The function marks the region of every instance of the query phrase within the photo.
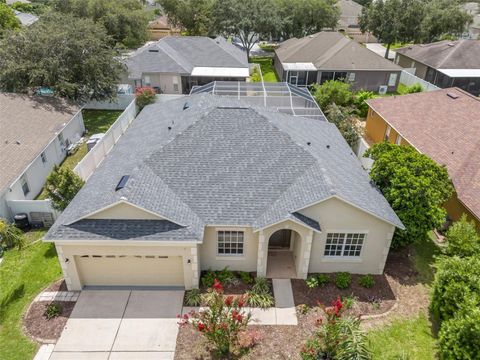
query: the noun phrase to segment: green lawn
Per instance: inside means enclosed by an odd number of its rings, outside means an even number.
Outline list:
[[[391,325],[370,331],[368,337],[374,355],[373,360],[397,360],[401,359],[430,360],[434,359],[436,351],[435,346],[435,341],[432,331],[432,323],[425,315],[421,314],[417,318],[409,319],[399,319],[394,321]],[[425,242],[413,245],[413,264],[418,272],[417,281],[428,286],[432,282],[434,274],[433,264],[434,262],[434,257],[440,253],[440,249],[431,239],[427,239]]]
[[[253,57],[249,60],[253,63],[257,63],[260,64],[261,69],[264,82],[278,82],[279,80],[274,68],[273,62],[273,58],[269,57]]]
[[[40,291],[61,276],[61,271],[53,244],[48,244],[40,242],[36,242],[19,251],[15,249],[7,251],[4,255],[4,259],[0,267],[0,358],[12,360],[31,360],[37,351],[38,345],[25,336],[22,331],[22,316],[31,302]],[[33,231],[27,234],[27,242],[31,243],[41,238],[46,231]]]
[[[105,133],[116,120],[123,111],[103,110],[83,110],[82,113],[87,134],[84,136],[87,138],[92,135],[98,133]],[[73,169],[83,158],[87,153],[87,147],[86,143],[82,143],[75,153],[66,157],[60,167],[66,167]],[[38,201],[46,198],[46,192],[44,189],[37,197]]]

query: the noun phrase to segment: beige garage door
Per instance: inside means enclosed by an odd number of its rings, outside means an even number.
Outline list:
[[[184,286],[184,282],[182,261],[182,257],[176,256],[113,256],[86,255],[82,256],[75,256],[78,273],[83,286]]]

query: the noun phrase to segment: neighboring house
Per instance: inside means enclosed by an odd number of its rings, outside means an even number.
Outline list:
[[[168,36],[157,41],[146,45],[136,51],[125,60],[128,72],[121,83],[129,83],[136,87],[149,86],[155,88],[158,93],[175,94],[188,94],[193,86],[206,84],[216,80],[239,80],[244,81],[249,75],[249,66],[246,54],[235,46],[220,37],[213,39],[206,37],[192,37]]]
[[[13,215],[8,205],[8,200],[33,200],[42,190],[46,179],[55,165],[60,164],[66,156],[66,149],[70,143],[78,141],[85,130],[80,107],[65,102],[51,97],[30,96],[17,94],[0,93],[0,161],[2,165],[0,176],[0,217],[11,220]]]
[[[455,41],[445,40],[429,44],[413,45],[396,50],[397,55],[395,61],[399,65],[405,68],[411,68],[415,69],[414,75],[441,88],[458,87],[472,94],[476,95],[480,95],[480,40],[459,40]]]
[[[357,42],[348,38],[337,32],[321,32],[299,39],[293,38],[283,42],[275,52],[274,64],[278,75],[283,81],[302,86],[317,83],[321,84],[328,80],[342,79],[352,84],[352,88],[356,90],[361,89],[377,91],[382,87],[388,91],[396,91],[400,79],[401,67],[372,52]]]
[[[468,38],[473,39],[480,40],[480,4],[475,2],[471,2],[463,4],[463,8],[468,14],[472,15],[473,19],[473,21],[468,27]]]
[[[166,16],[161,16],[156,19],[150,22],[148,26],[148,31],[150,40],[158,40],[164,37],[169,36],[181,35],[181,29],[177,28],[170,24]]]
[[[14,10],[15,15],[20,22],[21,22],[22,26],[29,26],[36,22],[39,18],[33,14],[20,12],[21,11]]]
[[[369,33],[362,33],[358,22],[358,18],[362,12],[363,6],[352,0],[340,0],[336,3],[341,12],[339,21],[336,29],[343,32],[351,38],[360,43],[374,43],[378,42],[376,37]]]
[[[457,88],[451,88],[402,96],[397,96],[373,99],[366,101],[370,107],[367,119],[365,135],[369,143],[378,143],[385,140],[393,143],[412,146],[420,152],[426,154],[441,165],[445,165],[453,182],[456,193],[445,206],[450,220],[458,220],[463,213],[475,221],[478,228],[480,228],[480,99]]]
[[[199,286],[200,270],[228,268],[234,270],[256,272],[259,276],[276,277],[275,268],[282,267],[285,277],[306,278],[308,272],[348,272],[382,274],[395,228],[403,225],[380,192],[375,188],[335,125],[327,122],[284,114],[264,108],[253,108],[236,99],[206,94],[198,94],[145,107],[46,235],[44,240],[55,243],[66,283],[70,290],[91,286],[179,286],[189,289]]]
[[[32,2],[28,0],[6,0],[6,4],[8,5],[12,5],[17,2],[26,4],[30,4]]]

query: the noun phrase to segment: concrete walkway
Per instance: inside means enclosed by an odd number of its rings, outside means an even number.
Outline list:
[[[184,291],[158,290],[154,291],[106,290],[87,290],[82,292],[70,317],[51,355],[49,360],[103,359],[107,360],[154,359],[173,359],[176,345],[176,339],[178,331],[177,316],[181,311]]]

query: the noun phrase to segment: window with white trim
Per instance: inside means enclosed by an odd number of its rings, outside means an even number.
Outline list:
[[[244,255],[244,231],[217,231],[217,251],[218,255],[226,256],[237,255]]]
[[[395,144],[396,142],[396,145],[401,145],[402,138],[401,136],[397,134],[396,140]]]
[[[46,163],[47,162],[47,158],[45,153],[43,152],[42,151],[41,156],[42,163]]]
[[[359,257],[366,237],[366,233],[327,233],[326,243],[325,247],[324,256],[351,257]]]
[[[387,141],[388,143],[389,139],[391,130],[391,126],[389,125],[387,125],[384,137],[384,141]]]
[[[20,182],[24,196],[28,196],[27,195],[30,191],[30,189],[26,178],[25,175],[23,175],[20,180]]]

